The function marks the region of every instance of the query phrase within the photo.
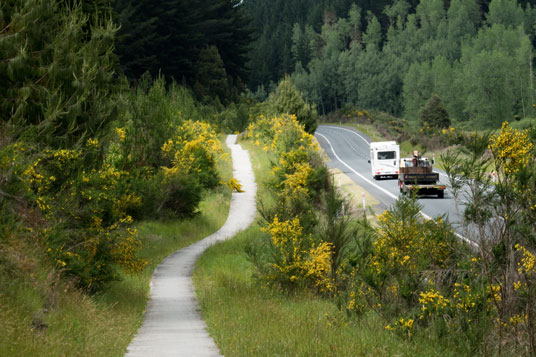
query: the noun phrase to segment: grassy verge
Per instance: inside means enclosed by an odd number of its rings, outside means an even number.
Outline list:
[[[209,235],[222,226],[227,217],[231,194],[229,189],[222,187],[205,194],[200,206],[200,214],[192,219],[184,221],[145,221],[137,226],[143,246],[138,254],[149,261],[147,268],[140,274],[122,274],[121,281],[113,282],[105,292],[92,296],[85,294],[59,279],[40,252],[31,242],[12,242],[8,245],[0,245],[0,260],[5,259],[0,266],[0,356],[69,356],[78,355],[101,356],[122,356],[142,321],[153,270],[163,258],[175,251]],[[232,175],[231,162],[222,162],[219,168],[223,181],[227,181]]]
[[[448,355],[448,351],[443,351],[439,345],[431,343],[423,337],[415,336],[412,340],[385,330],[386,323],[375,314],[368,314],[359,318],[349,318],[341,314],[332,300],[309,296],[291,296],[279,293],[265,286],[254,278],[255,271],[245,252],[248,245],[255,241],[262,232],[257,223],[232,239],[209,248],[198,261],[194,274],[194,282],[205,319],[211,334],[225,356],[270,355],[308,356],[312,355],[341,356],[372,355],[388,356],[393,355],[415,355],[419,356]],[[267,154],[247,145],[251,153],[261,200],[267,200],[267,193],[262,184],[262,178],[267,177],[269,169]]]

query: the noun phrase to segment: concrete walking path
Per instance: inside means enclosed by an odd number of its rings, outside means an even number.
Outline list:
[[[228,135],[226,143],[232,151],[233,175],[242,185],[245,192],[232,194],[230,209],[228,218],[224,225],[215,233],[196,243],[177,251],[166,258],[162,262],[155,270],[152,277],[150,295],[143,323],[137,334],[128,346],[126,356],[220,356],[219,350],[206,330],[206,325],[201,316],[192,280],[192,272],[197,259],[205,249],[218,241],[228,239],[247,227],[254,221],[256,214],[256,183],[250,160],[249,153],[236,144],[236,135]]]

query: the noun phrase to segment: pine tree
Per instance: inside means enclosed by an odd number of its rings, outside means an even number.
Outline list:
[[[228,87],[227,76],[223,62],[216,46],[208,46],[200,52],[197,68],[195,89],[198,95],[202,97],[208,96],[213,98],[218,97],[221,102],[228,94]]]
[[[306,132],[310,133],[314,133],[317,127],[316,114],[315,108],[305,101],[300,93],[296,88],[289,77],[287,75],[279,84],[275,92],[271,94],[268,102],[276,113],[287,113],[296,115],[298,121],[303,125]]]
[[[252,31],[249,26],[250,20],[238,0],[220,0],[207,3],[199,0],[160,0],[156,2],[147,0],[117,0],[115,4],[116,17],[121,25],[117,43],[117,52],[121,60],[121,68],[130,79],[136,79],[147,70],[154,78],[161,72],[167,80],[173,79],[191,85],[195,84],[197,73],[197,63],[203,49],[209,46],[216,46],[222,61],[226,72],[237,85],[247,78],[248,73],[246,68],[247,54],[252,38]]]
[[[89,16],[85,14],[80,6],[64,7],[61,2],[46,0],[17,0],[0,4],[0,22],[2,29],[0,33],[0,117],[19,132],[31,128],[36,140],[58,147],[72,146],[86,137],[95,135],[99,128],[115,116],[115,106],[109,97],[109,91],[113,84],[113,67],[115,58],[112,51],[115,28],[111,21],[91,25]]]
[[[148,72],[154,75],[158,73],[159,67],[156,50],[159,38],[156,30],[159,18],[147,11],[153,1],[145,0],[141,0],[135,3],[129,0],[118,0],[115,2],[116,20],[121,26],[117,33],[116,40],[116,52],[119,57],[123,73],[130,78],[139,78],[143,73]]]

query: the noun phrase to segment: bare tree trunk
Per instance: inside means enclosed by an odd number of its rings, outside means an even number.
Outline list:
[[[520,78],[520,88],[522,104],[523,114],[523,118],[526,118],[525,104],[524,100],[523,89],[523,80],[521,75]]]

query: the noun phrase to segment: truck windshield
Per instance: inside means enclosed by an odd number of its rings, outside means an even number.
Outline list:
[[[381,151],[383,152],[378,152],[377,156],[378,158],[378,160],[391,160],[396,158],[396,152],[394,151]]]

